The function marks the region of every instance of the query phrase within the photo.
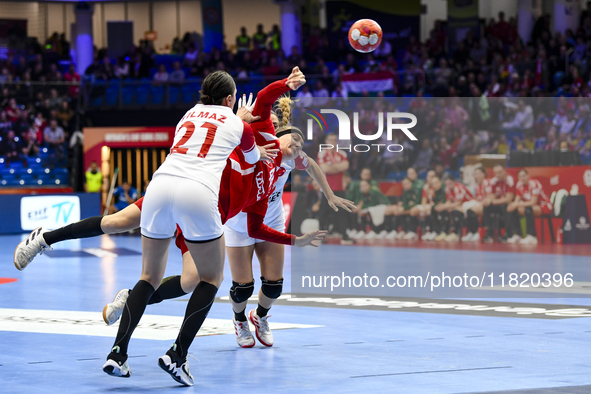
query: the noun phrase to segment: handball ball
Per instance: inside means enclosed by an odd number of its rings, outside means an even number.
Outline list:
[[[374,51],[380,44],[382,40],[382,30],[378,23],[370,19],[362,19],[355,22],[351,27],[348,34],[349,44],[357,51],[363,53],[368,53]]]

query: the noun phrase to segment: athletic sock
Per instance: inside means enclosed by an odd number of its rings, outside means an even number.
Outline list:
[[[271,308],[265,308],[259,304],[258,305],[256,310],[256,314],[260,317],[263,317],[267,315],[267,314],[270,309]]]
[[[139,322],[143,314],[148,301],[154,292],[155,291],[151,284],[145,281],[139,280],[131,292],[127,300],[126,305],[122,314],[121,320],[115,342],[113,346],[120,346],[120,354],[127,355],[128,345],[132,334]]]
[[[104,233],[101,227],[102,216],[94,216],[96,217],[91,217],[55,230],[44,233],[43,237],[46,243],[49,245],[66,240],[92,237],[104,234]]]
[[[243,322],[247,321],[247,318],[245,313],[245,309],[240,312],[234,312],[234,316],[236,321]]]
[[[201,327],[215,299],[218,288],[207,282],[201,281],[197,286],[190,299],[187,307],[185,317],[179,334],[175,342],[176,346],[176,351],[180,358],[186,358],[189,348],[197,333]]]
[[[164,300],[177,298],[183,296],[187,294],[181,287],[181,276],[172,276],[170,277],[164,278],[160,286],[152,295],[148,302],[148,305],[159,303]]]

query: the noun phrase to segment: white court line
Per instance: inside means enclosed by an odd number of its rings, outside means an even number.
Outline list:
[[[112,337],[116,336],[118,325],[108,326],[103,321],[101,312],[20,309],[0,308],[0,331],[28,332],[37,333]],[[174,340],[177,336],[183,320],[183,316],[152,315],[144,314],[132,337],[139,339],[162,340]],[[232,334],[235,332],[233,322],[229,319],[221,319],[207,318],[197,336]],[[323,326],[286,323],[269,322],[272,330],[321,327]],[[251,324],[251,329],[254,333],[254,328]]]

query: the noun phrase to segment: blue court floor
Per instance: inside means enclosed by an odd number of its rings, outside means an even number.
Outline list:
[[[436,393],[533,392],[591,393],[591,299],[575,293],[557,298],[552,294],[530,296],[512,293],[493,298],[480,296],[477,290],[471,299],[390,297],[385,292],[350,295],[313,290],[290,298],[291,261],[287,252],[284,294],[271,311],[276,346],[268,349],[259,344],[250,350],[237,347],[231,322],[232,314],[227,298],[231,275],[226,265],[225,280],[201,334],[193,343],[189,362],[196,386],[183,389],[157,366],[157,358],[164,354],[176,336],[188,297],[149,306],[131,342],[129,364],[133,375],[128,379],[109,377],[101,369],[118,327],[106,327],[100,314],[119,289],[133,287],[141,271],[141,238],[125,235],[64,242],[50,253],[39,257],[22,273],[13,268],[13,251],[22,236],[0,236],[0,393],[168,392],[377,393]],[[405,264],[438,264],[438,268],[455,270],[459,261],[476,261],[479,269],[498,270],[503,261],[514,265],[524,261],[541,261],[547,265],[557,264],[584,279],[577,285],[581,294],[587,291],[589,256],[529,253],[511,253],[471,250],[448,250],[324,245],[319,249],[305,249],[305,260],[293,264],[339,264],[355,272],[356,254],[375,258],[396,252],[399,268]],[[182,256],[172,245],[166,276],[180,274]]]

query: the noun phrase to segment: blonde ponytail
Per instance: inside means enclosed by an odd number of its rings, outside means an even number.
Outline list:
[[[290,124],[291,116],[291,110],[292,102],[290,98],[285,96],[278,99],[280,109],[282,114],[280,124],[280,126],[287,126]]]

